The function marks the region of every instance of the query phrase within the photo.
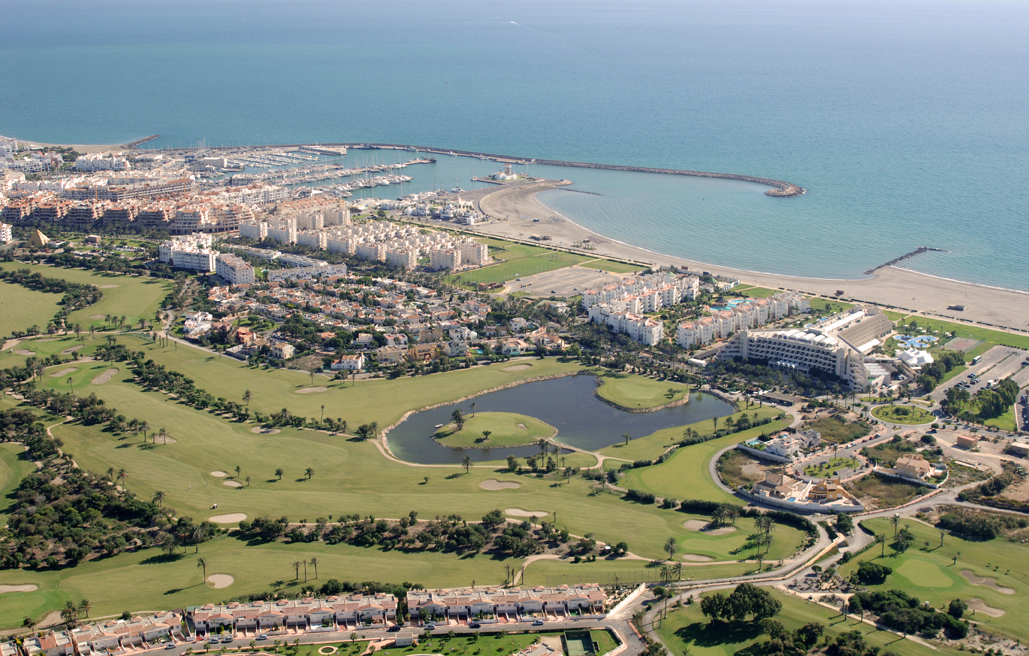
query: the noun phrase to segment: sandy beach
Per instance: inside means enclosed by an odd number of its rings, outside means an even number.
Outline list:
[[[842,289],[842,299],[869,302],[915,313],[1025,332],[1029,331],[1029,294],[941,278],[896,267],[882,268],[872,277],[860,279],[816,279],[747,271],[660,254],[599,235],[562,216],[538,200],[535,194],[558,187],[550,182],[514,186],[492,187],[467,193],[462,196],[479,204],[479,209],[492,219],[473,228],[476,232],[499,237],[527,240],[531,234],[551,236],[548,245],[571,244],[590,238],[597,246],[588,253],[651,264],[686,266],[690,269],[739,278],[742,282],[768,288],[783,288],[819,296],[830,296]],[[964,311],[948,310],[949,305],[964,305]]]

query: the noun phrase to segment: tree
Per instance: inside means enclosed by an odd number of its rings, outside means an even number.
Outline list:
[[[69,600],[61,611],[61,616],[64,621],[70,624],[74,624],[78,615],[78,609],[74,603]]]
[[[464,425],[465,420],[463,414],[460,409],[455,409],[451,414],[452,421],[456,426],[458,431],[462,430]]]
[[[315,578],[318,578],[317,568],[318,564],[318,561],[316,557],[312,557],[309,561],[309,562],[312,566],[314,568],[315,574]]]
[[[122,468],[118,470],[117,477],[121,481],[123,486],[124,486],[124,480],[126,476],[127,472],[124,468]]]
[[[489,430],[484,430],[482,431],[483,437],[483,441],[488,441],[490,436],[493,432]]]
[[[152,502],[156,503],[160,508],[163,504],[163,501],[166,496],[166,492],[158,490],[153,493],[152,498]]]
[[[477,403],[473,401],[471,404],[472,415],[474,418],[476,410],[477,407]]]
[[[246,485],[247,486],[249,487],[251,482],[251,478],[248,474],[245,479]]]
[[[84,617],[88,618],[89,612],[92,608],[90,601],[87,599],[83,599],[79,602],[78,609],[84,616]]]
[[[301,565],[300,561],[293,561],[292,563],[291,561],[291,566],[295,571],[295,579],[299,581],[299,572]]]
[[[464,466],[466,470],[466,474],[470,472],[470,468],[471,460],[470,456],[464,456],[461,463],[463,467]]]
[[[274,474],[277,478],[277,480],[281,481],[282,476],[284,472],[282,468],[276,468],[274,472]]]
[[[960,599],[954,599],[949,602],[948,611],[947,611],[950,616],[956,619],[961,619],[968,607],[964,601]]]
[[[900,519],[900,515],[896,513],[889,518],[890,523],[894,529],[894,540],[897,537]]]
[[[673,536],[667,539],[663,545],[663,549],[668,555],[669,560],[673,559],[679,548],[676,538]]]
[[[882,544],[881,557],[884,557],[886,539],[884,535],[880,534],[876,534],[874,542]]]
[[[148,422],[144,420],[139,425],[140,430],[144,433],[144,443],[147,439],[147,434],[151,427]]]
[[[632,437],[631,433],[625,432],[622,436],[625,445],[628,445],[629,441],[631,441]]]
[[[197,560],[197,568],[203,569],[203,579],[205,582],[207,581],[206,568],[208,564],[208,560],[204,557],[199,557]]]
[[[314,468],[309,467],[305,469],[305,475],[307,480],[310,480],[313,476],[315,472]]]
[[[242,401],[249,407],[249,403],[252,399],[252,393],[248,388],[242,396]]]

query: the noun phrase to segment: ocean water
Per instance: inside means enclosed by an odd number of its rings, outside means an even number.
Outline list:
[[[163,2],[42,0],[30,3],[0,2],[0,134],[45,142],[121,143],[158,132],[164,136],[151,146],[220,145],[351,140],[408,143],[537,157],[742,173],[788,180],[809,189],[801,198],[773,199],[760,186],[733,182],[573,169],[555,172],[602,196],[550,191],[543,199],[558,212],[609,236],[662,252],[746,269],[822,277],[849,277],[924,244],[953,251],[911,259],[905,266],[931,274],[1010,288],[1029,289],[1029,47],[1029,3],[1002,0],[674,1],[438,1],[240,0]],[[418,170],[417,185],[425,187],[431,174],[448,187],[489,163],[441,160],[434,170]]]

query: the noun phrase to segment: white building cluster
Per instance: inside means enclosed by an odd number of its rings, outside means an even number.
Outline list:
[[[0,223],[0,244],[8,243],[13,240],[12,228],[9,224]]]
[[[628,278],[617,284],[609,284],[599,289],[587,290],[583,295],[582,305],[588,312],[590,321],[607,324],[613,331],[627,334],[635,340],[648,345],[656,345],[663,336],[663,322],[641,315],[658,311],[662,308],[696,298],[699,288],[699,278],[690,275],[682,276],[669,273],[655,273]]]
[[[74,164],[74,168],[78,171],[88,172],[107,171],[123,171],[131,169],[131,165],[127,158],[112,155],[108,157],[101,153],[92,153],[78,156]]]
[[[751,331],[743,328],[718,354],[717,359],[721,360],[739,357],[767,361],[772,365],[808,372],[813,369],[834,375],[851,388],[861,390],[880,382],[868,373],[863,355],[879,344],[878,340],[893,330],[893,323],[879,308],[858,306],[803,329],[772,331]]]
[[[706,345],[717,339],[726,339],[743,330],[762,326],[790,315],[810,311],[810,305],[807,299],[799,293],[785,290],[768,298],[748,300],[726,309],[713,310],[710,316],[682,322],[677,328],[677,342],[682,348],[689,349]]]
[[[192,233],[191,235],[179,236],[167,241],[163,242],[159,248],[159,258],[161,262],[168,263],[177,268],[208,272],[215,271],[218,253],[212,249],[212,236],[205,233]]]

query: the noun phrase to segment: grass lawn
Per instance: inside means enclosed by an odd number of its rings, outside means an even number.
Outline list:
[[[735,497],[724,491],[711,480],[708,469],[708,461],[722,448],[759,436],[762,432],[771,433],[789,425],[789,418],[709,441],[680,448],[661,464],[632,470],[619,481],[619,486],[653,493],[658,496],[679,499],[698,499],[725,502],[740,502]]]
[[[680,427],[664,429],[646,436],[638,437],[627,444],[621,443],[602,448],[599,453],[615,458],[619,458],[631,461],[646,459],[656,459],[666,450],[683,439],[683,433],[686,428],[691,428],[701,435],[709,435],[715,432],[714,420],[706,420]],[[735,423],[744,413],[753,418],[753,413],[757,412],[759,419],[777,416],[782,411],[773,407],[763,407],[737,412],[730,415]],[[724,426],[725,416],[717,423]],[[770,425],[761,427],[771,430]],[[700,396],[696,392],[693,397]]]
[[[586,256],[534,246],[491,239],[482,239],[490,248],[490,257],[506,260],[498,264],[445,276],[446,283],[465,284],[505,282],[518,278],[563,268],[593,259]]]
[[[737,287],[730,292],[738,296],[748,298],[766,298],[777,294],[781,290],[758,287],[749,287],[743,288]]]
[[[1001,633],[1022,640],[1029,638],[1029,606],[1026,602],[1029,591],[1029,573],[1024,566],[1027,549],[1024,545],[998,538],[987,541],[969,541],[947,534],[940,548],[940,533],[936,528],[912,519],[901,519],[901,527],[906,526],[915,536],[915,541],[905,553],[895,554],[890,546],[894,530],[886,518],[861,522],[867,529],[887,536],[886,557],[881,558],[882,548],[877,546],[853,559],[839,570],[845,577],[854,572],[861,561],[872,561],[892,567],[893,572],[882,585],[872,586],[873,589],[899,589],[930,603],[939,609],[957,597],[967,602],[971,598],[981,599],[988,606],[1005,611],[1001,617],[992,617],[981,611],[971,617],[989,631]],[[1013,590],[1013,594],[1005,594],[990,585],[975,585],[962,575],[962,571],[971,572],[976,576],[994,579],[996,585]]]
[[[621,274],[622,273],[638,273],[647,267],[626,263],[603,259],[595,259],[580,263],[580,266],[591,269],[599,269],[611,273]]]
[[[846,468],[856,469],[859,465],[858,461],[853,458],[845,458],[835,457],[827,461],[823,461],[817,465],[810,465],[804,468],[804,473],[809,476],[820,477],[826,477],[833,472]]]
[[[515,413],[499,412],[482,412],[466,418],[462,430],[456,430],[456,425],[452,423],[439,429],[435,436],[439,443],[452,447],[511,447],[531,444],[542,438],[549,438],[556,434],[556,429],[535,418]],[[491,431],[488,439],[484,437],[484,431]]]
[[[423,640],[419,636],[419,645],[405,648],[387,648],[374,653],[383,656],[405,656],[411,654],[445,654],[449,656],[470,656],[484,652],[496,656],[507,656],[522,650],[535,642],[538,634],[516,634],[490,633],[489,625],[484,625],[481,634],[470,636],[456,636],[450,640],[443,636]],[[548,633],[543,635],[558,637],[559,633]],[[315,656],[317,652],[313,650],[311,656]]]
[[[852,308],[855,304],[816,297],[809,298],[811,309],[816,313],[835,314]]]
[[[678,383],[672,383],[635,375],[612,373],[598,371],[598,377],[604,383],[597,389],[597,393],[601,398],[626,408],[651,408],[665,405],[682,399],[688,391],[688,387]]]
[[[31,290],[19,284],[2,281],[0,285],[0,337],[6,337],[16,330],[23,331],[34,325],[43,331],[59,309],[59,303],[63,295]]]
[[[15,489],[24,476],[35,470],[33,463],[23,456],[24,447],[19,444],[4,443],[0,445],[0,525],[6,525],[8,517],[7,510]],[[0,410],[9,409],[6,405],[0,405]]]
[[[4,269],[20,269],[27,268],[48,277],[64,279],[73,282],[96,285],[101,288],[104,297],[92,306],[70,313],[68,321],[73,324],[79,323],[88,330],[89,325],[104,327],[103,315],[125,316],[127,326],[134,326],[141,317],[152,322],[161,302],[170,289],[172,283],[164,280],[113,274],[101,274],[79,269],[72,269],[41,265],[30,265],[14,262],[0,263]],[[100,314],[100,319],[92,318]]]
[[[1016,430],[1015,418],[1013,409],[1010,409],[998,417],[986,420],[986,425],[1008,431],[1013,432]]]
[[[591,638],[598,647],[596,653],[600,656],[616,648],[618,644],[611,632],[604,630],[593,630],[591,633]]]
[[[214,396],[239,401],[248,388],[252,394],[249,410],[270,414],[287,406],[294,415],[318,417],[324,404],[326,415],[345,419],[353,426],[377,421],[381,429],[397,421],[405,412],[448,401],[524,379],[580,370],[578,362],[562,362],[560,358],[534,359],[394,380],[379,379],[360,381],[355,385],[348,381],[331,382],[326,376],[314,376],[314,386],[329,388],[323,393],[297,393],[313,385],[309,373],[253,367],[227,356],[215,355],[203,350],[183,345],[162,347],[135,335],[118,336],[119,342],[134,350],[142,350],[147,358],[187,375]],[[470,402],[461,409],[471,413]]]
[[[598,560],[594,562],[586,562],[574,563],[570,560],[540,560],[532,562],[526,569],[520,585],[529,586],[570,584],[584,582],[596,582],[604,585],[617,583],[626,584],[661,581],[661,564],[653,565],[649,561],[621,559],[613,560]],[[682,579],[687,581],[691,576],[696,580],[700,580],[742,575],[752,571],[756,568],[756,564],[735,563],[716,565],[683,565]]]
[[[657,632],[673,654],[689,653],[695,656],[730,656],[756,643],[768,640],[757,623],[712,623],[701,612],[699,602],[670,611],[667,618],[661,621]],[[861,622],[856,618],[845,619],[832,610],[782,592],[767,588],[782,604],[782,610],[774,619],[791,632],[809,622],[817,622],[825,625],[825,634],[832,638],[844,632],[859,630],[868,645],[882,648],[900,656],[916,656],[945,653],[957,653],[956,650],[932,649]]]
[[[931,423],[937,419],[932,413],[921,408],[909,405],[895,405],[891,406],[878,406],[870,410],[873,416],[884,421],[897,424],[914,425]]]

